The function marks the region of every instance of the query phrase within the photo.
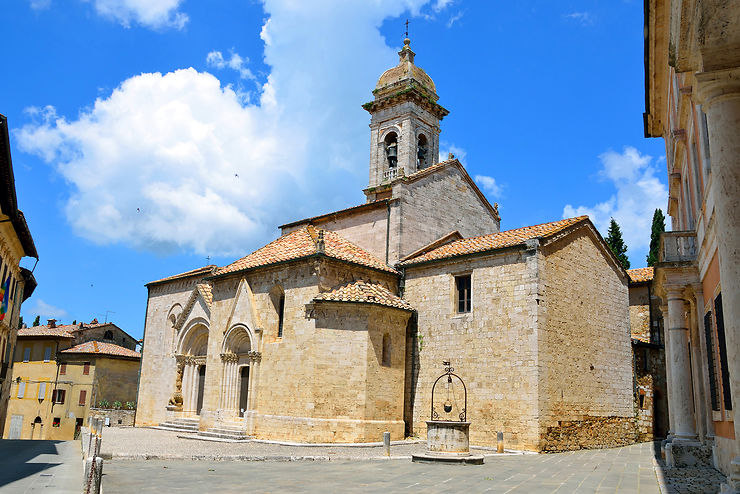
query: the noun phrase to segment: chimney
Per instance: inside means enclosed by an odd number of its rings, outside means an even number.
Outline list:
[[[47,323],[48,328],[55,328],[56,326],[56,319],[49,319],[48,318]]]
[[[316,242],[316,247],[317,253],[322,253],[322,255],[325,251],[324,231],[319,229],[318,234],[318,238]]]

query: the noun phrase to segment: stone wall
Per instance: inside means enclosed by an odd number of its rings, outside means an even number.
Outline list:
[[[175,333],[170,317],[178,316],[187,302],[200,277],[191,277],[149,287],[149,291],[145,324],[144,341],[142,351],[141,374],[137,407],[136,426],[147,426],[156,425],[170,418],[165,407],[173,394],[175,386],[176,363],[174,355]]]
[[[665,370],[665,353],[662,347],[639,344],[633,344],[633,351],[635,379],[635,403],[638,437],[639,441],[649,441],[666,436],[668,428],[667,400]]]
[[[629,303],[630,325],[632,338],[638,339],[645,342],[650,342],[650,292],[647,284],[634,284],[629,287]]]
[[[597,445],[617,445],[632,442],[635,434],[612,434],[605,428],[603,437],[597,437],[606,425],[625,430],[635,426],[632,393],[632,375],[627,277],[623,270],[614,264],[591,229],[585,226],[543,247],[544,261],[541,272],[544,300],[540,305],[542,313],[539,336],[540,404],[540,426],[542,433],[542,448],[549,451]],[[610,418],[600,426],[601,419]]]
[[[470,440],[472,444],[495,446],[497,431],[504,431],[507,448],[538,450],[539,442],[537,395],[538,391],[537,316],[533,309],[537,285],[536,273],[528,266],[523,248],[494,255],[409,267],[406,272],[405,299],[418,310],[415,342],[411,339],[407,354],[410,363],[407,372],[407,420],[414,435],[425,438],[427,421],[430,417],[431,388],[434,381],[443,371],[442,360],[449,360],[459,376],[465,381],[468,391],[467,417],[470,422]],[[472,311],[463,315],[456,312],[454,279],[456,274],[471,274],[472,294]],[[459,395],[454,398],[461,403],[463,398]]]
[[[98,356],[95,360],[93,394],[99,401],[105,399],[112,405],[115,401],[119,401],[124,405],[128,402],[135,402],[137,398],[137,390],[140,361],[132,359],[110,358]]]
[[[134,426],[134,419],[136,411],[132,410],[120,409],[122,410],[111,409],[91,408],[88,416],[98,416],[104,419],[109,418],[110,420],[110,427],[127,427]]]
[[[393,184],[393,197],[401,200],[392,206],[390,260],[391,264],[456,229],[465,237],[495,233],[499,231],[499,221],[484,204],[464,177],[463,172],[454,165],[450,164],[422,178],[408,182],[402,181]]]

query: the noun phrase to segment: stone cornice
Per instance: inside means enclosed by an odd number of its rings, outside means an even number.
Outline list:
[[[696,93],[697,101],[703,105],[705,110],[712,106],[716,102],[734,98],[740,98],[740,67],[737,68],[699,73],[695,75],[697,82]]]

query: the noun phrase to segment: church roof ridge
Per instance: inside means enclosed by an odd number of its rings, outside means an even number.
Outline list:
[[[162,283],[193,276],[207,273],[212,272],[218,268],[218,266],[212,264],[198,268],[197,268],[181,273],[173,275],[163,278],[146,283],[145,286]]]
[[[364,209],[371,209],[385,205],[393,199],[382,199],[378,200],[372,201],[342,209],[319,215],[298,220],[278,226],[281,229],[322,220],[331,216],[353,212]]]
[[[307,225],[301,228],[281,236],[262,247],[230,264],[215,271],[214,277],[236,272],[283,263],[316,256],[323,256],[394,274],[400,274],[396,270],[387,265],[383,261],[334,232],[330,230],[317,229],[312,225]]]
[[[551,237],[567,228],[589,219],[586,215],[539,224],[527,226],[505,231],[484,235],[464,238],[438,247],[413,258],[407,259],[399,263],[400,266],[408,266],[466,255],[491,251],[525,244],[528,239]]]

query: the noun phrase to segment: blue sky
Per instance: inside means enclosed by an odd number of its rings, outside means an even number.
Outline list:
[[[492,202],[499,202],[503,230],[588,213],[604,236],[611,216],[621,224],[633,267],[644,267],[653,209],[667,204],[663,141],[643,139],[643,14],[641,1],[533,1],[395,0],[236,1],[140,0],[17,0],[0,6],[0,30],[4,33],[3,76],[0,80],[0,112],[8,116],[19,205],[24,210],[41,257],[35,272],[40,287],[23,306],[24,319],[56,317],[64,322],[107,317],[134,336],[142,336],[148,281],[211,263],[226,265],[278,236],[278,224],[362,203],[368,174],[370,116],[362,109],[383,70],[396,64],[407,17],[416,61],[435,81],[441,104],[451,111],[442,123],[441,154],[456,153]]]

